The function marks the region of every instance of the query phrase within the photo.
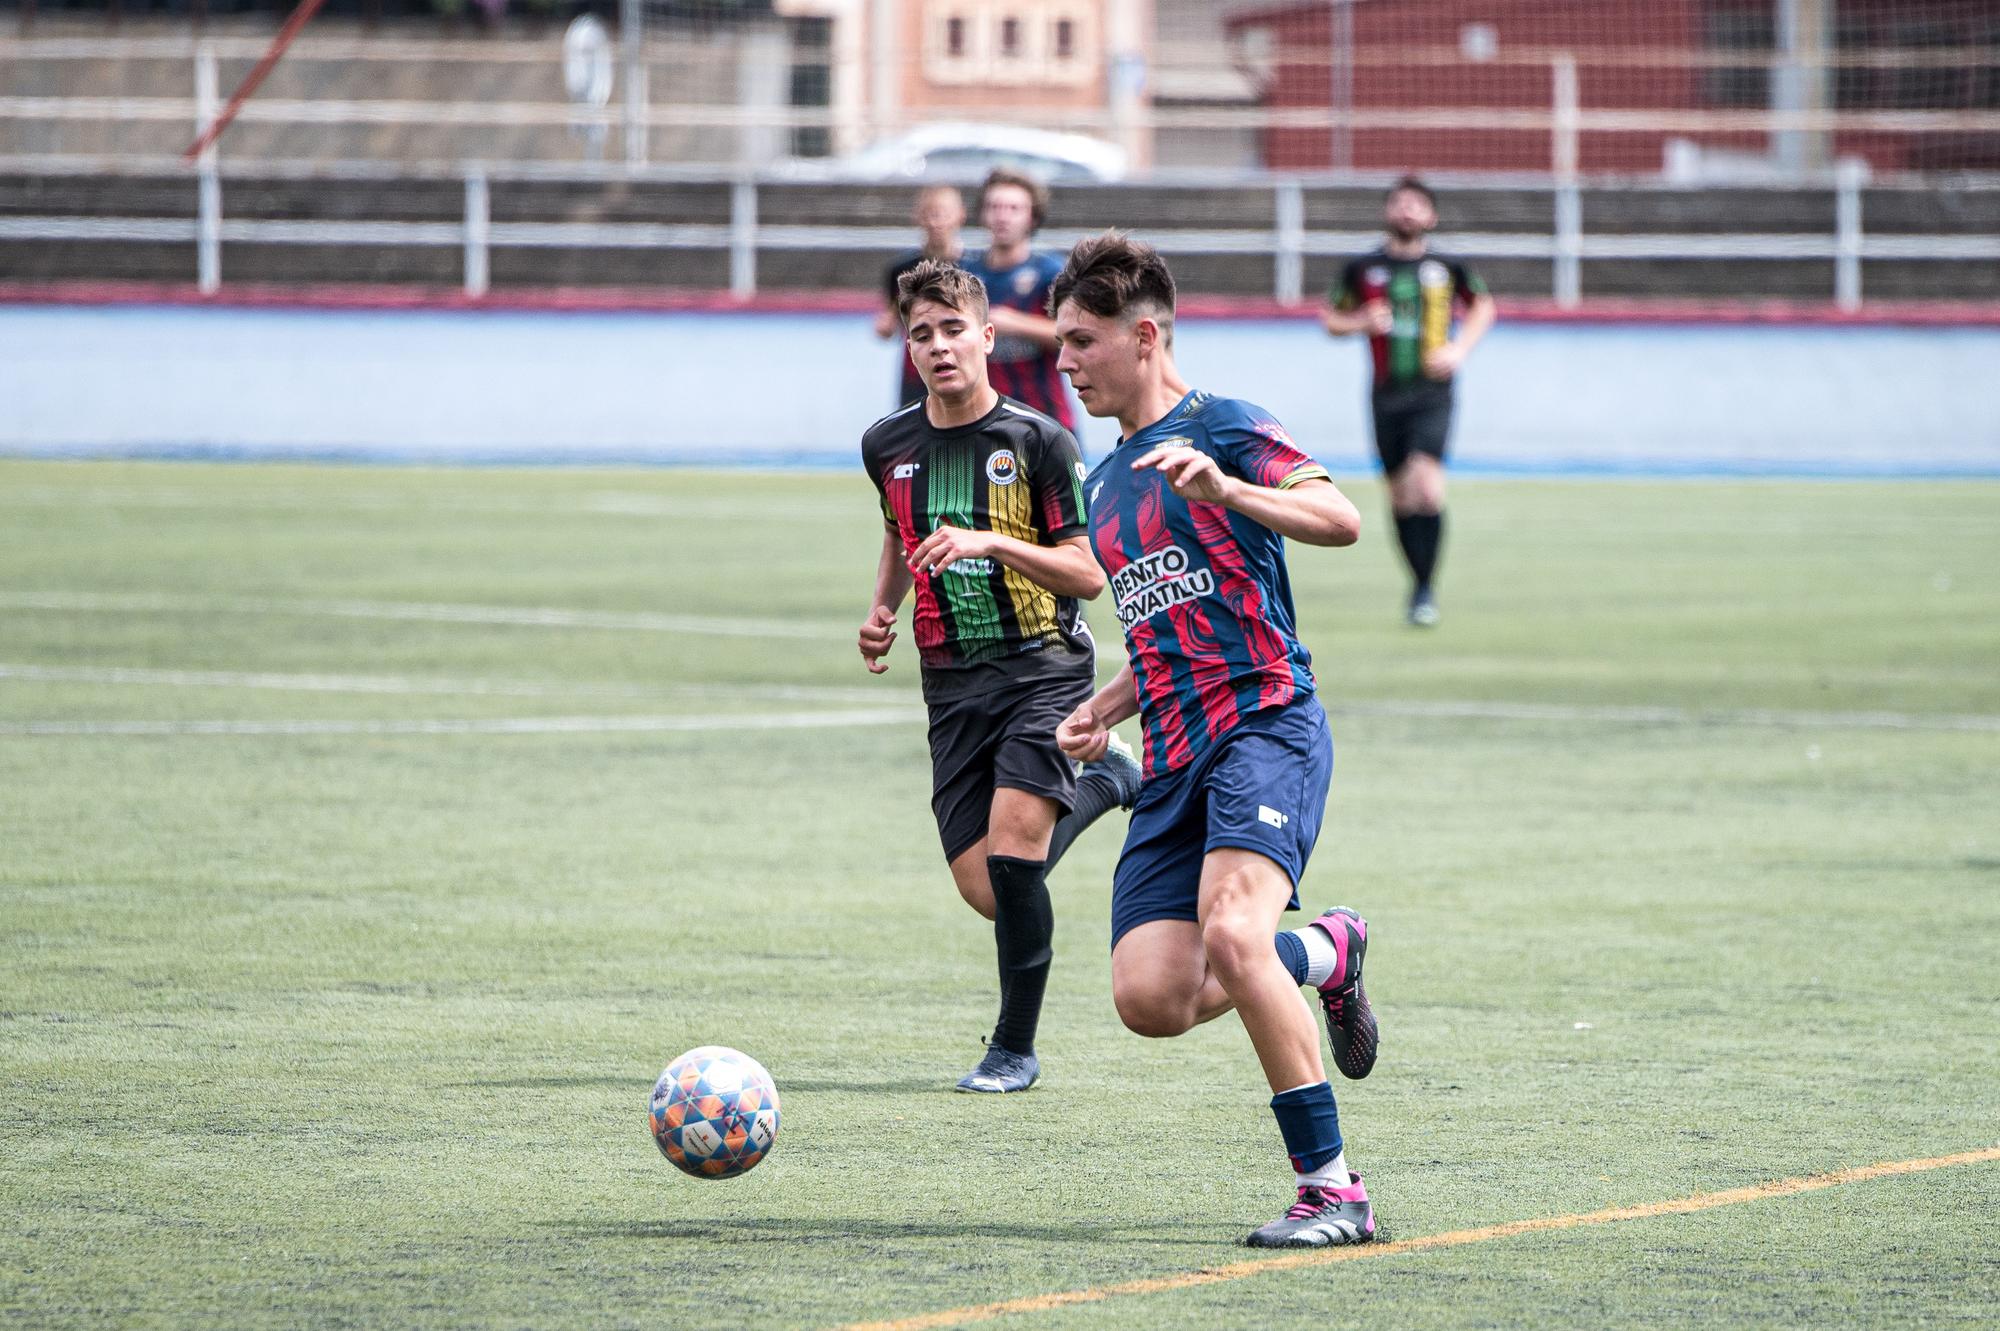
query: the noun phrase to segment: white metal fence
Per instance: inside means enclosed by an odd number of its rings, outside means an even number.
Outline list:
[[[230,218],[226,210],[230,179],[273,179],[269,165],[233,178],[210,159],[185,172],[197,203],[192,217],[0,215],[0,241],[173,242],[193,246],[194,276],[202,292],[214,292],[223,281],[225,247],[231,244],[432,247],[460,251],[465,292],[476,297],[488,291],[494,249],[689,249],[727,253],[729,290],[740,297],[756,293],[760,251],[885,251],[906,248],[912,235],[906,226],[785,224],[760,219],[760,188],[798,185],[792,176],[657,167],[596,169],[468,166],[451,176],[463,196],[461,215],[453,220]],[[1668,233],[1590,233],[1579,183],[1515,182],[1514,187],[1548,191],[1555,225],[1550,232],[1452,232],[1450,250],[1472,259],[1532,259],[1551,263],[1553,300],[1563,307],[1580,303],[1585,260],[1620,259],[1830,260],[1834,285],[1826,294],[1845,310],[1862,306],[1864,260],[1911,259],[1981,263],[2000,260],[2000,235],[1870,234],[1865,227],[1861,174],[1848,168],[1827,182],[1835,225],[1827,231],[1714,234]],[[1287,305],[1303,299],[1305,260],[1363,252],[1380,242],[1380,231],[1315,229],[1307,226],[1306,190],[1325,183],[1306,176],[1261,180],[1270,197],[1270,224],[1260,228],[1146,227],[1145,237],[1167,255],[1269,255],[1273,266],[1272,297]],[[491,202],[494,183],[527,181],[594,187],[615,180],[728,187],[728,221],[705,223],[495,221]],[[94,163],[0,160],[0,174],[30,170],[73,176],[97,175]],[[330,173],[335,179],[376,184],[423,178],[374,168],[350,167]],[[1041,234],[1042,243],[1067,247],[1086,232],[1053,228]],[[300,163],[292,178],[326,179],[326,167]]]

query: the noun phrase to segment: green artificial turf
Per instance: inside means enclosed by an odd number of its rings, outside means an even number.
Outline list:
[[[0,1320],[23,1326],[815,1327],[1110,1285],[1245,1260],[1241,1234],[1283,1209],[1290,1181],[1256,1065],[1233,1017],[1164,1043],[1125,1033],[1108,1000],[1108,885],[1123,815],[1089,835],[1055,874],[1059,950],[1041,1042],[1044,1084],[1005,1101],[951,1094],[994,1015],[992,936],[951,890],[930,825],[925,740],[908,637],[876,680],[853,650],[881,532],[872,491],[859,475],[393,469],[0,462],[0,1205]],[[1349,1151],[1394,1238],[1599,1210],[2000,1142],[2000,484],[1489,480],[1454,486],[1438,631],[1404,629],[1393,543],[1373,482],[1351,481],[1368,529],[1353,551],[1292,550],[1301,623],[1334,717],[1338,770],[1304,899],[1363,910],[1384,1053],[1370,1081],[1337,1085]],[[2000,1161],[1613,1225],[1551,1231],[1012,1315],[1020,1327],[1989,1325],[2000,1302]],[[647,1092],[671,1056],[708,1042],[742,1047],[772,1070],[783,1098],[779,1143],[753,1174],[717,1184],[675,1173],[646,1134]],[[1090,609],[1108,663],[1122,650],[1103,602]]]

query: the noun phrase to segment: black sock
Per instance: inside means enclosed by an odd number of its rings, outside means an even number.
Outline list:
[[[1053,909],[1046,883],[1047,861],[989,855],[987,864],[996,907],[995,930],[1003,1003],[993,1042],[1016,1054],[1032,1054],[1044,992],[1052,958]]]
[[[1120,794],[1115,777],[1103,766],[1086,767],[1077,779],[1075,805],[1071,812],[1058,821],[1053,830],[1045,862],[1047,870],[1052,870],[1067,850],[1084,830],[1109,811],[1120,806]]]
[[[1415,513],[1395,515],[1398,538],[1412,573],[1418,592],[1429,590],[1439,555],[1442,538],[1443,515],[1441,511],[1429,514]]]

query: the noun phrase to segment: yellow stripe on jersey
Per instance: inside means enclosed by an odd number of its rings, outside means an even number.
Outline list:
[[[987,504],[991,530],[1031,545],[1039,545],[1039,536],[1032,522],[1032,488],[1025,475],[1017,472],[1009,484],[999,485],[988,481]],[[1058,630],[1055,596],[1018,571],[1002,566],[1003,581],[1009,595],[1023,641],[1046,636]]]
[[[1423,285],[1421,292],[1422,301],[1420,355],[1426,356],[1433,350],[1443,345],[1449,337],[1454,290],[1451,282]]]
[[[1281,490],[1285,490],[1310,480],[1331,480],[1330,475],[1326,469],[1316,463],[1300,467],[1280,480],[1274,488]]]

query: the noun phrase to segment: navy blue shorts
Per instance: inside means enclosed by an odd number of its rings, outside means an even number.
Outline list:
[[[1285,706],[1253,713],[1187,767],[1147,780],[1131,812],[1128,834],[1114,878],[1112,901],[1112,944],[1138,925],[1161,919],[1196,920],[1203,856],[1218,848],[1241,848],[1261,853],[1285,868],[1295,889],[1288,909],[1298,909],[1296,889],[1320,830],[1333,768],[1333,747],[1326,715],[1317,698],[1310,695]]]

